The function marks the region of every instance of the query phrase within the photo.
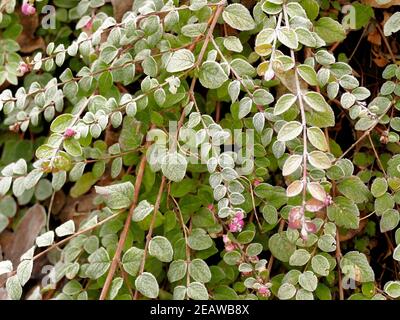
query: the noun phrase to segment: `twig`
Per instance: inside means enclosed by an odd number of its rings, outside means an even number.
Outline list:
[[[337,230],[336,233],[336,248],[335,255],[337,263],[338,269],[338,282],[339,294],[339,298],[340,300],[344,300],[344,292],[342,284],[342,276],[340,268],[340,263],[342,256],[340,245],[340,241],[339,230]]]
[[[382,163],[378,154],[375,148],[373,141],[372,141],[370,133],[368,135],[369,140],[373,150],[375,156],[377,161],[380,168],[384,174],[387,179],[387,175]]]
[[[140,275],[144,272],[145,264],[147,256],[148,248],[153,232],[156,219],[157,213],[159,209],[161,200],[165,185],[166,181],[166,178],[163,174],[162,178],[161,183],[157,197],[149,229],[146,237],[146,241],[144,249],[144,254],[141,263],[140,269],[138,275]],[[136,289],[134,294],[133,299],[136,300],[138,296],[138,290]]]
[[[302,127],[303,127],[303,168],[303,172],[302,177],[303,183],[302,206],[304,211],[305,209],[306,200],[307,194],[307,159],[308,155],[307,134],[307,124],[306,119],[305,108],[303,102],[303,98],[300,86],[300,82],[298,74],[295,66],[294,74],[296,86],[296,94],[298,98],[300,110]],[[285,5],[283,10],[284,14],[285,23],[289,28],[289,20],[286,7]],[[293,61],[297,61],[295,59],[294,49],[290,49],[290,54]]]
[[[396,59],[391,48],[389,43],[380,26],[379,23],[376,23],[376,26],[383,39],[384,43],[388,50],[393,63],[397,64],[396,63]]]
[[[138,202],[140,189],[142,182],[145,168],[147,159],[145,154],[143,154],[139,167],[135,183],[134,194],[133,202],[131,206],[122,231],[120,237],[114,256],[112,260],[110,268],[99,299],[101,300],[105,300],[109,291],[113,277],[116,271],[125,242],[128,234],[134,210],[136,207]],[[148,140],[145,145],[146,148],[152,143]]]

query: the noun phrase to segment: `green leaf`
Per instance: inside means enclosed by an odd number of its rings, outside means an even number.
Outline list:
[[[176,153],[167,153],[161,160],[161,169],[163,174],[170,180],[177,182],[181,181],[185,176],[186,172],[187,165],[187,161],[185,157],[179,153],[175,152]]]
[[[292,140],[296,138],[303,131],[303,127],[301,123],[297,121],[292,121],[285,123],[281,128],[278,133],[277,139],[284,142]]]
[[[278,297],[281,300],[288,300],[292,298],[293,298],[296,293],[296,289],[294,285],[290,283],[284,283],[279,287],[278,294],[277,293]]]
[[[289,264],[292,266],[302,266],[306,264],[310,258],[311,256],[309,252],[307,250],[303,249],[297,249],[291,256],[289,260]]]
[[[104,187],[96,186],[95,188],[97,193],[101,195],[105,200],[108,207],[112,209],[123,209],[128,208],[131,204],[133,200],[134,188],[133,184],[130,182],[125,182],[123,183],[116,184]]]
[[[23,286],[28,282],[31,276],[33,268],[33,260],[31,259],[27,260],[23,260],[22,263],[21,261],[17,268],[17,275],[20,283],[22,287]]]
[[[315,292],[316,296],[321,300],[332,300],[332,296],[330,288],[325,285],[326,284],[319,283]]]
[[[400,216],[398,211],[394,209],[388,209],[382,214],[380,222],[380,231],[383,233],[392,230],[397,227],[398,224],[400,219]]]
[[[17,275],[11,277],[9,277],[6,282],[6,289],[9,297],[13,300],[18,300],[21,298],[22,294],[22,288],[21,286]]]
[[[206,88],[211,89],[215,89],[221,87],[224,82],[228,80],[228,77],[222,68],[220,64],[214,61],[207,61],[202,64],[202,65],[200,69],[199,76],[199,80],[202,85]]]
[[[101,247],[100,247],[88,257],[89,265],[86,270],[86,274],[91,278],[93,279],[97,279],[101,277],[102,275],[106,273],[111,264],[109,255],[105,248]]]
[[[306,271],[299,276],[299,283],[301,286],[303,288],[308,291],[312,292],[316,290],[318,283],[318,279],[312,271]]]
[[[394,33],[398,32],[400,29],[400,12],[396,12],[392,15],[391,15],[389,19],[385,22],[384,29],[384,35],[386,36],[390,36]]]
[[[311,127],[307,128],[307,135],[308,139],[313,146],[319,150],[323,151],[327,151],[328,149],[328,145],[325,136],[323,132],[320,128],[316,127]]]
[[[393,253],[393,259],[397,261],[400,261],[400,244],[398,244]]]
[[[64,150],[70,155],[74,157],[78,157],[78,156],[82,155],[82,149],[80,144],[79,141],[73,138],[69,138],[64,140],[63,145]]]
[[[143,256],[144,256],[144,250],[136,248],[137,247],[132,247],[126,251],[122,258],[122,265],[125,271],[131,275],[132,276],[136,276],[139,270]]]
[[[320,8],[319,3],[316,1],[318,0],[301,0],[300,3],[306,12],[309,19],[311,20],[315,20],[318,16]]]
[[[305,64],[304,64],[297,66],[297,69],[296,69],[298,73],[304,81],[306,81],[309,85],[316,86],[318,85],[317,75],[313,67],[310,66]]]
[[[259,105],[263,105],[263,106],[271,104],[274,100],[274,98],[272,94],[266,90],[264,89],[258,89],[254,91],[253,96],[253,100],[255,104]]]
[[[68,221],[62,224],[58,227],[55,230],[56,235],[59,237],[61,237],[73,234],[75,233],[75,225],[73,220],[68,220]]]
[[[356,251],[352,251],[347,253],[343,257],[340,262],[340,266],[343,273],[347,275],[351,279],[362,282],[370,282],[375,280],[374,270],[371,268],[365,255],[362,253]]]
[[[355,19],[355,26],[352,27],[356,29],[359,29],[366,26],[369,23],[370,19],[374,17],[374,9],[369,5],[364,5],[360,3],[354,2],[356,3],[352,3],[352,5],[356,12],[355,13],[354,21]],[[353,17],[349,17],[350,21]]]
[[[72,296],[78,294],[81,290],[82,292],[82,285],[76,280],[72,280],[74,281],[70,281],[63,287],[62,292],[68,295]]]
[[[104,47],[100,54],[100,58],[106,63],[108,64],[111,63],[118,54],[118,49],[115,47],[111,45]]]
[[[109,299],[112,300],[117,296],[122,286],[124,281],[122,277],[118,277],[114,279],[113,280],[110,288],[109,295]]]
[[[314,25],[316,33],[327,43],[325,44],[331,44],[335,42],[344,40],[346,36],[346,34],[342,25],[338,22],[329,17],[322,17]]]
[[[386,193],[388,186],[387,180],[384,178],[377,177],[373,182],[371,188],[371,192],[373,196],[377,198],[384,195]]]
[[[173,249],[171,244],[167,238],[160,236],[156,236],[151,239],[149,245],[149,254],[155,257],[159,260],[163,262],[168,262],[172,261],[173,255]]]
[[[154,206],[150,204],[147,200],[141,200],[134,210],[132,217],[132,221],[139,222],[137,221],[141,221],[144,219],[154,210]]]
[[[0,215],[3,215],[10,218],[14,217],[17,211],[17,205],[13,197],[11,196],[6,196],[2,198],[0,202]]]
[[[369,190],[361,180],[358,176],[351,176],[343,179],[338,185],[338,189],[343,195],[356,203],[360,203],[368,201],[370,195]]]
[[[208,235],[204,229],[196,228],[197,229],[193,229],[189,237],[188,238],[188,246],[194,250],[203,250],[207,249],[212,246],[213,242],[209,235]]]
[[[303,158],[301,155],[291,155],[285,162],[282,169],[282,174],[283,176],[287,176],[295,172],[300,166],[302,164]]]
[[[329,106],[321,94],[316,92],[307,92],[303,97],[305,102],[315,111],[320,112],[324,112]]]
[[[107,71],[104,71],[100,76],[98,81],[99,93],[104,96],[108,96],[111,90],[113,83],[113,77],[111,72]]]
[[[81,176],[72,188],[71,187],[70,194],[71,196],[76,198],[90,190],[92,186],[96,183],[97,179],[93,174],[92,172],[87,172]]]
[[[289,93],[281,96],[278,100],[275,105],[274,111],[274,115],[279,115],[285,112],[296,102],[297,98],[296,96],[290,93]]]
[[[75,117],[72,114],[66,113],[59,116],[54,120],[53,121],[50,127],[50,130],[57,133],[64,133],[67,128],[71,126],[74,122],[75,121]]]
[[[54,239],[54,233],[53,231],[49,231],[45,233],[44,233],[40,236],[36,238],[36,244],[38,247],[42,247],[49,246],[53,243]]]
[[[245,97],[240,101],[239,106],[238,119],[241,119],[248,115],[251,110],[252,105],[252,101],[249,97]]]
[[[273,234],[269,240],[268,245],[271,252],[274,257],[283,262],[288,262],[293,253],[295,252],[296,248],[295,244],[291,243],[288,239],[285,232],[280,232],[280,233]]]
[[[329,169],[331,166],[331,161],[329,157],[324,153],[320,151],[313,151],[308,154],[308,159],[311,165],[318,169],[323,169],[321,170]]]
[[[200,259],[195,259],[190,262],[189,267],[189,273],[192,278],[196,281],[203,283],[208,283],[211,279],[211,272],[207,264],[204,260]]]
[[[144,272],[136,278],[135,282],[135,286],[138,291],[145,296],[153,299],[158,297],[159,293],[159,286],[157,281],[153,274],[148,272]]]
[[[400,297],[400,281],[389,281],[385,284],[384,289],[384,291],[391,297],[395,299]]]
[[[174,52],[173,52],[169,60],[166,65],[166,71],[172,73],[183,71],[189,69],[194,65],[195,59],[193,54],[190,50],[186,49],[180,49]]]
[[[242,31],[246,31],[254,29],[256,25],[248,9],[244,6],[240,4],[236,3],[235,4],[231,4],[226,7],[223,11],[222,16],[225,22],[230,26],[235,29]]]
[[[185,261],[183,260],[175,260],[170,264],[167,275],[170,282],[175,282],[180,280],[183,279],[186,274],[187,270],[187,265]]]
[[[238,38],[234,36],[227,36],[229,37],[225,37],[223,43],[226,49],[230,50],[231,51],[240,53],[243,49],[243,46],[239,38]]]
[[[330,264],[327,258],[320,254],[319,254],[315,256],[314,256],[311,261],[311,265],[314,272],[322,276],[328,276],[330,267]]]
[[[277,29],[277,36],[279,41],[289,48],[294,49],[298,48],[298,41],[296,32],[292,29],[287,27],[282,27]]]
[[[357,229],[359,226],[359,211],[357,205],[351,200],[340,196],[335,198],[333,203],[327,208],[327,212],[329,219],[335,222],[339,226],[344,227],[348,229]]]
[[[206,288],[203,283],[197,282],[191,282],[188,287],[187,290],[188,297],[195,300],[208,300],[208,293]]]

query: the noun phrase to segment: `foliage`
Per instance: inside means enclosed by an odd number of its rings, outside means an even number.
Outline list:
[[[0,186],[0,232],[11,234],[15,243],[22,238],[24,222],[34,216],[38,229],[21,253],[9,249],[0,263],[0,280],[9,298],[62,299],[300,299],[396,299],[400,297],[398,272],[380,275],[378,256],[373,255],[374,246],[387,254],[385,260],[398,271],[400,257],[399,205],[400,201],[400,158],[399,153],[400,67],[389,39],[399,31],[399,12],[385,11],[390,16],[382,28],[374,16],[379,10],[357,1],[346,15],[345,3],[313,0],[215,1],[198,0],[184,1],[133,1],[130,10],[117,18],[118,0],[111,5],[103,0],[65,1],[31,1],[22,4],[22,15],[36,16],[46,4],[56,5],[56,30],[40,27],[35,31],[46,45],[29,52],[24,58],[17,38],[23,30],[19,2],[2,0],[1,9],[0,107],[4,115]],[[361,29],[362,37],[373,27],[367,41],[385,43],[388,53],[378,52],[374,68],[383,74],[371,80],[352,60],[357,48],[350,38]],[[54,267],[50,283],[33,281],[34,266],[38,259]],[[348,40],[354,50],[349,58],[342,44]]]

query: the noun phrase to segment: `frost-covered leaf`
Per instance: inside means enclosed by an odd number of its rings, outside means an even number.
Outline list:
[[[114,184],[112,185],[103,187],[101,186],[96,186],[95,188],[97,193],[101,195],[104,198],[107,205],[109,207],[112,209],[124,209],[130,206],[133,199],[134,189],[134,185],[130,182],[125,182],[123,183]]]
[[[248,9],[244,6],[238,3],[234,3],[236,4],[231,4],[226,7],[221,15],[226,23],[233,28],[241,31],[245,31],[254,29],[256,25]]]
[[[149,298],[153,299],[158,297],[159,293],[159,286],[157,281],[153,274],[148,272],[144,272],[136,278],[135,282],[135,286],[140,293]]]

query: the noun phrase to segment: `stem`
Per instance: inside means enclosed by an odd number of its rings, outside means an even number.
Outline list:
[[[298,98],[300,110],[301,117],[301,121],[303,128],[303,172],[302,176],[303,184],[303,199],[302,203],[303,211],[305,210],[306,199],[307,193],[307,158],[308,154],[307,147],[308,149],[307,140],[307,125],[305,112],[305,108],[303,102],[303,98],[300,86],[300,82],[299,77],[297,72],[297,68],[295,65],[294,71],[294,75],[296,86],[296,94]],[[289,27],[289,20],[286,5],[284,5],[283,8],[285,23],[286,26]],[[295,61],[295,56],[294,51],[292,48],[290,51],[291,58]]]
[[[165,185],[166,181],[166,177],[162,175],[162,179],[161,184],[159,190],[154,208],[154,210],[148,233],[147,233],[145,246],[144,250],[144,254],[142,259],[140,269],[138,275],[140,276],[144,271],[147,254],[150,241],[151,241],[153,233],[155,223],[158,210],[159,210],[161,200]],[[138,291],[136,288],[133,298],[135,300],[137,300],[138,295]]]
[[[369,135],[372,130],[374,130],[380,121],[386,114],[390,109],[392,107],[393,103],[391,103],[389,107],[376,119],[374,124],[367,130],[362,134],[360,138],[349,147],[336,161],[340,160],[341,159],[351,151],[354,147],[358,145],[358,143],[362,141],[363,139]]]
[[[136,179],[134,189],[134,199],[125,222],[123,230],[121,233],[117,248],[111,263],[111,265],[99,299],[101,300],[105,300],[111,285],[112,280],[117,268],[126,239],[128,234],[134,210],[136,207],[138,202],[140,189],[142,182],[147,159],[145,154],[143,154],[139,165]],[[146,141],[145,148],[149,148],[151,141]]]

